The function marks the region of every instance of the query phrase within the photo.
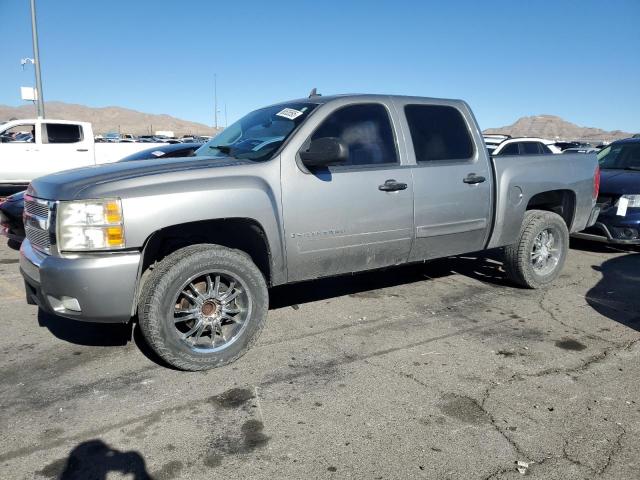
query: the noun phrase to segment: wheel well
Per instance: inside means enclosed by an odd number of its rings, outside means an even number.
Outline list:
[[[271,257],[266,235],[261,225],[252,219],[242,218],[229,218],[186,223],[164,228],[152,234],[145,245],[141,272],[147,271],[149,267],[179,249],[191,245],[203,243],[215,244],[243,251],[250,256],[252,260],[263,274],[268,285],[271,280]]]
[[[551,211],[561,216],[564,220],[570,231],[574,217],[576,200],[575,193],[569,190],[555,190],[553,191],[542,192],[533,196],[529,201],[526,210],[534,210],[532,209]]]

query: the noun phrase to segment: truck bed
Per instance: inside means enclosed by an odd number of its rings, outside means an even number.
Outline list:
[[[494,174],[494,199],[496,207],[494,211],[493,230],[487,248],[500,247],[514,243],[517,239],[520,229],[521,221],[529,202],[544,201],[544,199],[534,197],[543,185],[545,191],[552,190],[572,198],[575,205],[575,214],[570,221],[570,232],[576,232],[584,229],[588,221],[595,201],[592,196],[594,172],[597,167],[596,154],[565,154],[561,155],[490,156]],[[567,179],[572,179],[573,183],[567,184]],[[574,190],[575,195],[567,189]]]

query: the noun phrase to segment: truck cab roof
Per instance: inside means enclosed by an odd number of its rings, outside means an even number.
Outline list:
[[[450,99],[430,97],[397,95],[375,94],[368,94],[349,93],[345,94],[337,94],[324,96],[318,95],[290,100],[273,104],[271,106],[288,104],[293,103],[312,103],[320,105],[336,101],[353,100],[387,101],[390,99],[409,100],[414,100],[418,102],[430,102],[455,103],[466,104],[463,100],[457,99]]]

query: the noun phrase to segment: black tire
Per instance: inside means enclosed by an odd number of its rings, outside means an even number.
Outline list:
[[[21,247],[21,241],[13,240],[14,239],[9,239],[7,243],[8,247],[14,250],[18,250],[19,251]]]
[[[142,290],[138,307],[139,324],[144,337],[149,345],[160,357],[171,365],[180,369],[192,371],[208,369],[225,365],[234,361],[243,355],[257,340],[265,324],[268,310],[268,293],[265,278],[248,255],[243,252],[216,245],[199,244],[183,248],[164,258],[151,272]],[[175,319],[176,299],[180,299],[181,292],[186,290],[185,283],[201,275],[219,275],[215,273],[200,273],[203,272],[221,272],[238,281],[239,289],[247,300],[246,317],[233,341],[218,351],[196,351],[194,346],[182,338]],[[213,327],[209,328],[213,346],[215,345]],[[198,321],[194,320],[187,328]],[[234,321],[228,324],[235,326]],[[193,304],[194,309],[200,308]],[[202,308],[198,314],[202,315]]]
[[[552,212],[537,210],[531,210],[526,212],[517,242],[504,248],[504,265],[508,278],[515,283],[526,288],[535,289],[543,287],[554,281],[562,269],[566,259],[569,245],[569,235],[567,227],[562,217]],[[532,254],[536,240],[545,230],[557,235],[559,243],[558,259],[554,259],[554,267],[549,271],[540,271],[535,268],[532,261]]]

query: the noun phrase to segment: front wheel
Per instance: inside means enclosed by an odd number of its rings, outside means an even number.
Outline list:
[[[265,324],[268,308],[268,295],[265,279],[250,257],[242,252],[217,245],[194,245],[179,250],[168,256],[154,268],[145,284],[140,300],[138,313],[141,330],[146,341],[159,356],[173,366],[185,370],[202,370],[228,364],[243,355],[256,341]]]
[[[567,227],[562,217],[552,212],[537,210],[531,210],[526,212],[521,229],[518,242],[504,248],[505,261],[504,265],[508,276],[511,280],[519,285],[533,289],[544,287],[557,278],[565,262],[568,250],[569,240],[569,235]]]

